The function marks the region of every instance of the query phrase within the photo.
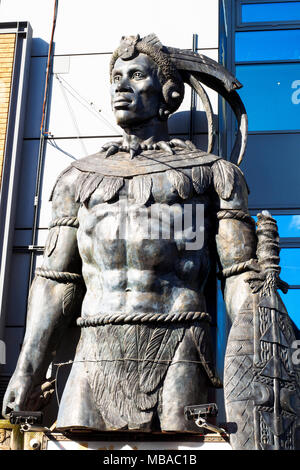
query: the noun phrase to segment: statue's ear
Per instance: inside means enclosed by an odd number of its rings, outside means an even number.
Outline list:
[[[170,112],[166,115],[168,115],[176,111],[179,107],[183,100],[184,96],[184,91],[185,91],[183,82],[181,81],[177,83],[174,81],[169,79],[163,86],[162,88],[162,92],[164,100],[166,104],[166,110]]]
[[[171,113],[171,112],[167,107],[166,103],[161,103],[158,113],[159,116],[158,116],[161,121],[166,121],[169,117]]]

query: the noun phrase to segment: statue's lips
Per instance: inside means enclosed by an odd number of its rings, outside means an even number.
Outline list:
[[[124,97],[119,97],[115,99],[113,103],[115,109],[119,109],[128,108],[132,101],[131,99]]]

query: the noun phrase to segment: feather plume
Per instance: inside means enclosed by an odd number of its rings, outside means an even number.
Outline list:
[[[198,167],[193,167],[192,172],[192,179],[193,185],[195,189],[198,194],[203,194],[209,187],[211,183],[212,176],[210,167],[206,166],[196,166]]]
[[[198,351],[200,360],[209,380],[210,380],[213,386],[218,388],[222,385],[216,373],[213,356],[211,335],[209,323],[207,322],[202,322],[200,323],[196,323],[190,328],[190,332],[196,347]]]
[[[179,195],[182,199],[187,199],[189,196],[191,192],[191,187],[190,180],[183,172],[175,170],[168,170],[166,173],[168,178],[170,182],[176,189]]]
[[[103,202],[107,202],[113,198],[118,192],[121,189],[124,184],[124,179],[119,177],[104,177],[99,186],[99,195],[101,198]]]
[[[129,198],[134,199],[134,201],[138,204],[142,205],[146,204],[151,194],[152,183],[152,179],[151,177],[146,175],[147,176],[137,176],[130,180],[129,185]]]
[[[83,180],[79,189],[78,200],[82,203],[86,203],[87,201],[93,193],[97,188],[103,179],[103,176],[101,175],[91,173],[85,178]]]
[[[51,191],[49,199],[50,203],[53,199],[54,193],[56,188],[63,176],[68,174],[69,173],[77,173],[77,169],[73,166],[69,166],[60,173],[55,182]]]
[[[157,47],[161,49],[163,47],[162,44],[159,39],[156,35],[156,34],[153,33],[148,35],[143,38],[143,42],[147,42],[147,43],[152,45],[153,46]]]
[[[49,232],[45,247],[45,255],[49,257],[50,257],[56,247],[59,234],[59,227],[52,227]]]
[[[90,173],[82,172],[81,172],[76,180],[75,196],[75,200],[76,202],[80,202],[80,199],[81,189],[85,182],[86,181],[89,179]]]
[[[227,161],[222,159],[220,159],[212,165],[213,180],[215,189],[218,194],[222,199],[226,200],[230,199],[233,191],[235,179],[235,169],[234,165]]]
[[[166,373],[173,358],[178,345],[183,336],[184,328],[173,328],[167,327],[153,328],[145,354],[142,373],[140,376],[140,387],[143,392],[149,393],[155,390],[160,384]]]
[[[72,283],[67,283],[69,284],[66,284],[63,295],[63,299],[62,303],[63,309],[63,314],[66,315],[72,310],[72,306],[75,293],[76,289],[76,285]]]
[[[152,410],[157,402],[157,394],[148,395],[142,392],[139,387],[138,368],[139,332],[134,325],[105,325],[99,328],[90,329],[89,338],[89,355],[97,362],[87,363],[88,378],[98,408],[109,429],[123,429],[133,427],[138,428],[152,421]]]

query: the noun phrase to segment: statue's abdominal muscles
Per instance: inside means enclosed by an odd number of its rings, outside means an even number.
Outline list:
[[[122,199],[113,203],[100,203],[90,207],[83,206],[79,212],[80,229],[78,231],[78,244],[83,263],[83,274],[87,289],[82,311],[83,316],[112,312],[150,312],[161,313],[185,311],[203,311],[205,307],[201,292],[208,269],[206,247],[196,250],[187,250],[187,238],[191,229],[181,227],[176,217],[179,207],[155,204],[149,207],[128,204]]]

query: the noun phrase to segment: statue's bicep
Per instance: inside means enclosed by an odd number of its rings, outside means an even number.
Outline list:
[[[77,231],[79,224],[77,216],[79,205],[76,201],[76,180],[78,176],[78,172],[75,168],[71,167],[58,177],[51,194],[52,208],[52,218],[49,224],[49,229],[44,252],[43,268],[48,269],[52,269],[60,271],[67,271],[78,272],[81,268],[81,262],[78,250],[77,241]]]

